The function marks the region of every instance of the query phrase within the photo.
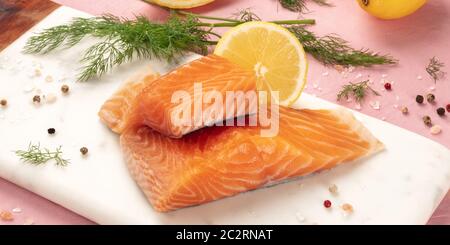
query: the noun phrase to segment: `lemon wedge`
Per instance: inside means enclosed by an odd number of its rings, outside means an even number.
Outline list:
[[[308,64],[303,47],[297,38],[288,30],[280,25],[264,22],[247,22],[231,29],[219,40],[214,52],[215,54],[226,58],[242,67],[254,70],[259,82],[258,87],[259,90],[274,91],[279,91],[279,99],[278,103],[283,106],[291,106],[300,96],[306,83]]]
[[[200,6],[205,5],[214,1],[215,0],[145,0],[148,2],[156,4],[161,6],[170,8],[175,9],[185,9],[192,8]]]

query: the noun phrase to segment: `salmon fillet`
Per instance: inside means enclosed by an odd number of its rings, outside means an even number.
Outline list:
[[[129,128],[120,136],[120,143],[130,172],[156,211],[165,212],[209,202],[309,174],[368,156],[383,149],[383,145],[347,110],[300,110],[280,108],[280,131],[276,137],[260,137],[260,127],[220,127],[216,126],[202,129],[187,135],[180,139],[168,138],[146,126]]]
[[[184,121],[174,124],[174,112],[178,108],[180,103],[172,103],[172,97],[176,91],[186,91],[192,99],[191,103],[183,103],[182,108],[189,108],[192,112],[188,119],[192,122],[195,122],[196,118],[194,114],[194,106],[199,100],[204,109],[214,103],[203,103],[202,97],[194,96],[194,83],[202,83],[202,92],[217,91],[221,93],[223,98],[226,98],[225,91],[254,91],[256,88],[256,78],[252,71],[246,70],[230,62],[226,59],[215,55],[208,55],[183,66],[163,76],[156,79],[152,78],[147,78],[148,81],[155,79],[147,83],[138,83],[137,88],[132,86],[126,86],[105,103],[99,113],[100,118],[115,132],[120,134],[126,127],[130,127],[146,125],[163,134],[170,137],[177,138],[215,122],[216,121],[200,121],[201,124],[190,124]],[[222,118],[226,119],[228,114],[234,117],[244,116],[253,104],[247,102],[243,111],[236,108],[229,112],[223,111]]]
[[[100,110],[98,114],[102,122],[108,126],[112,131],[119,134],[123,131],[126,126],[127,120],[130,116],[130,114],[132,107],[135,102],[136,98],[144,88],[153,83],[160,75],[152,71],[151,68],[147,68],[145,71],[131,78],[127,81],[119,88],[117,92],[112,95],[103,105]]]

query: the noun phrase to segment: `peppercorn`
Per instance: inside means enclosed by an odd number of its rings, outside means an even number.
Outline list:
[[[42,102],[41,101],[41,97],[39,95],[35,95],[33,98],[33,102],[38,103]]]
[[[408,114],[409,112],[409,111],[408,107],[404,106],[404,108],[403,106],[401,110],[403,114]]]
[[[332,204],[330,200],[325,200],[323,204],[325,208],[330,208]]]
[[[424,100],[424,97],[421,95],[417,95],[416,98],[416,102],[420,104],[422,104]]]
[[[445,109],[442,107],[441,107],[437,109],[437,114],[440,116],[444,116],[445,114]]]
[[[435,99],[435,96],[432,94],[428,94],[427,97],[427,101],[430,103],[434,103]]]
[[[56,131],[55,128],[50,128],[47,130],[48,134],[55,134]]]
[[[392,88],[392,87],[391,83],[385,83],[384,86],[386,90],[391,90]]]
[[[5,99],[1,99],[0,102],[1,107],[2,106],[6,106],[7,104],[7,100]]]
[[[432,122],[430,117],[428,116],[424,116],[423,119],[424,124],[428,126],[432,126]]]
[[[86,155],[88,152],[88,148],[84,147],[80,148],[80,151],[82,155]]]
[[[62,85],[61,90],[62,92],[66,94],[67,93],[69,92],[69,86],[67,85]]]
[[[450,113],[450,105],[449,103],[446,107],[448,113],[449,111]]]

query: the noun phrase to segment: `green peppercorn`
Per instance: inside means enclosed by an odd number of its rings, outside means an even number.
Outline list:
[[[437,114],[440,116],[444,116],[445,114],[446,113],[444,108],[442,107],[441,107],[437,109]]]
[[[416,98],[416,102],[420,104],[422,104],[424,100],[424,97],[421,95],[417,95]]]
[[[427,97],[427,101],[430,103],[434,103],[435,101],[435,95],[433,94],[428,94]]]

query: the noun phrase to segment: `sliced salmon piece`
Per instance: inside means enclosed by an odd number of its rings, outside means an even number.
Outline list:
[[[123,131],[126,126],[127,121],[130,116],[131,109],[136,100],[136,98],[144,88],[153,83],[160,75],[149,68],[148,67],[145,71],[131,78],[127,81],[119,88],[117,92],[112,95],[103,105],[100,110],[98,114],[103,123],[104,123],[113,131],[119,134]]]
[[[130,172],[156,211],[165,212],[209,202],[309,174],[368,156],[383,149],[383,144],[379,141],[346,109],[332,110],[299,110],[280,108],[280,116],[279,135],[272,137],[260,137],[260,127],[222,127],[216,126],[202,129],[187,135],[180,139],[168,138],[146,126],[130,127],[120,136],[120,143]]]
[[[121,133],[125,127],[133,127],[142,125],[146,125],[167,136],[175,138],[179,138],[186,134],[214,123],[214,120],[206,121],[200,120],[200,124],[196,124],[197,116],[193,107],[199,100],[204,110],[215,102],[204,103],[202,98],[194,95],[194,83],[201,83],[203,94],[213,91],[217,91],[221,94],[223,98],[226,98],[226,91],[240,91],[245,92],[256,90],[256,78],[253,72],[243,69],[224,58],[214,55],[209,55],[196,60],[177,69],[151,82],[135,86],[144,87],[141,91],[133,85],[127,86],[113,96],[110,100],[105,103],[100,112],[100,117],[114,132]],[[219,119],[232,118],[246,115],[251,107],[256,103],[256,100],[245,103],[244,111],[234,107],[230,112],[223,110],[222,117],[218,117]],[[172,102],[172,96],[178,91],[183,91],[187,92],[192,100],[191,103],[181,103]],[[191,113],[188,117],[188,121],[179,120],[175,123],[177,114],[175,113],[177,108],[181,108],[180,105],[185,109],[190,108]],[[123,115],[122,120],[118,117]]]

